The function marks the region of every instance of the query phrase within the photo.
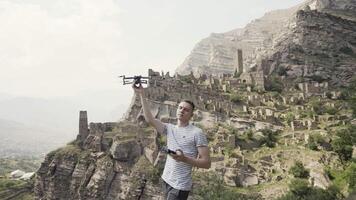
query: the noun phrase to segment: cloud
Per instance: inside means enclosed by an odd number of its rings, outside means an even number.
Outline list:
[[[2,27],[0,34],[0,91],[13,94],[36,96],[53,96],[70,95],[80,91],[113,86],[118,69],[117,67],[125,56],[124,52],[120,47],[120,7],[112,0],[75,0],[41,1],[37,0],[30,3],[26,1],[0,1],[0,23]]]

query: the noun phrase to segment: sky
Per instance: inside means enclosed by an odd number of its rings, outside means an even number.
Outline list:
[[[87,109],[101,105],[105,106],[104,112],[109,112],[110,108],[118,109],[117,113],[101,114],[98,108],[94,115],[101,116],[94,120],[113,121],[121,115],[129,104],[133,93],[129,86],[123,86],[118,75],[146,75],[149,68],[159,71],[170,71],[172,75],[175,70],[184,60],[199,41],[213,33],[220,33],[243,27],[248,23],[257,18],[262,17],[265,12],[277,9],[288,8],[304,1],[302,0],[218,0],[89,0],[0,0],[0,96],[20,97],[50,99],[84,97],[82,108]]]

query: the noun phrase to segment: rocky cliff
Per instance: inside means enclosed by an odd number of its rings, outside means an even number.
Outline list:
[[[325,77],[333,85],[337,84],[342,85],[349,81],[355,69],[355,23],[356,15],[355,2],[351,0],[340,0],[336,1],[322,0],[311,0],[290,9],[275,11],[265,14],[265,16],[252,22],[244,28],[220,34],[214,34],[198,43],[183,63],[177,70],[178,73],[185,74],[192,72],[196,75],[200,73],[210,74],[233,73],[238,68],[237,63],[237,49],[242,49],[243,57],[244,71],[264,70],[264,76],[271,75],[279,67],[290,71],[287,75],[309,78],[317,76]]]
[[[190,54],[177,69],[176,72],[180,74],[189,74],[192,70],[196,75],[203,72],[207,74],[230,73],[234,71],[237,66],[237,49],[243,49],[244,65],[246,71],[252,63],[245,58],[247,58],[254,55],[255,50],[263,46],[269,46],[274,38],[282,32],[285,32],[288,26],[290,20],[302,6],[297,6],[289,9],[272,11],[267,13],[261,18],[254,20],[243,28],[239,28],[225,33],[214,33],[210,35],[210,37],[204,39],[195,46]]]
[[[156,180],[158,177],[153,170],[152,164],[154,155],[157,155],[155,138],[152,138],[153,130],[141,128],[134,124],[127,122],[111,123],[110,127],[100,123],[95,124],[91,123],[90,132],[85,139],[78,139],[65,147],[59,149],[48,154],[36,174],[34,188],[36,199],[104,199],[135,199],[139,196],[149,199],[158,199],[160,194],[159,189],[157,192],[157,186],[152,186],[152,180]],[[142,185],[144,185],[145,191],[144,196],[142,192]],[[145,180],[151,177],[150,182],[146,184]]]

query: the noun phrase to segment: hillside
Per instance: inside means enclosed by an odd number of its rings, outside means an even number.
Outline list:
[[[162,77],[157,72],[149,71],[151,86],[146,92],[152,111],[157,118],[165,122],[172,122],[176,120],[175,112],[178,99],[187,98],[196,100],[198,109],[195,114],[194,123],[206,131],[209,141],[213,162],[208,174],[203,170],[198,170],[195,174],[197,184],[201,184],[212,175],[214,181],[222,181],[228,188],[229,194],[244,196],[248,199],[269,199],[279,197],[288,192],[288,183],[296,177],[291,170],[298,161],[308,173],[303,180],[311,180],[311,191],[321,191],[335,185],[346,195],[354,189],[348,185],[350,180],[341,178],[353,170],[352,149],[356,139],[356,127],[351,125],[353,112],[349,104],[332,90],[323,86],[317,90],[306,92],[301,89],[291,88],[290,92],[265,92],[251,91],[248,85],[238,82],[239,78],[229,77],[210,79],[201,78],[197,79],[192,76]],[[165,143],[164,138],[158,137],[154,130],[148,126],[143,119],[139,98],[135,97],[124,121],[117,123],[90,123],[89,133],[83,129],[79,134],[76,141],[47,155],[35,178],[35,195],[40,198],[52,199],[61,198],[94,199],[131,199],[141,195],[148,199],[158,199],[160,194],[158,179],[161,169],[160,164],[153,166],[161,146]],[[201,189],[192,194],[197,198],[204,197],[204,183]],[[343,133],[350,133],[350,135],[339,135]],[[323,96],[325,92],[332,95]],[[164,159],[157,162],[164,163]],[[231,87],[225,87],[229,83]],[[352,182],[356,177],[352,176]]]
[[[197,109],[192,120],[195,125],[203,129],[207,135],[213,166],[208,170],[199,169],[194,171],[194,186],[191,199],[248,199],[252,200],[325,199],[339,200],[348,198],[352,199],[356,192],[356,119],[356,106],[355,23],[354,19],[355,3],[351,0],[311,0],[294,8],[267,13],[263,18],[254,21],[242,29],[238,29],[222,34],[215,34],[199,43],[177,71],[187,75],[170,75],[149,70],[150,81],[145,93],[154,116],[164,122],[176,123],[176,108],[181,99],[189,99],[195,102]],[[139,98],[134,96],[123,121],[117,122],[89,123],[86,112],[81,112],[79,133],[76,140],[64,147],[47,154],[36,174],[34,188],[36,199],[138,199],[159,199],[161,195],[159,177],[166,156],[159,153],[159,149],[166,144],[165,137],[160,136],[145,122]],[[236,53],[240,47],[244,53],[244,72],[235,71],[241,64]]]

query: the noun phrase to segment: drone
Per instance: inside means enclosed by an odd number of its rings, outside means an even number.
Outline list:
[[[136,85],[134,86],[137,87],[138,87],[143,84],[148,84],[149,77],[144,77],[140,75],[138,76],[129,77],[125,77],[125,75],[119,76],[120,78],[122,77],[123,79],[123,85],[132,84]]]

